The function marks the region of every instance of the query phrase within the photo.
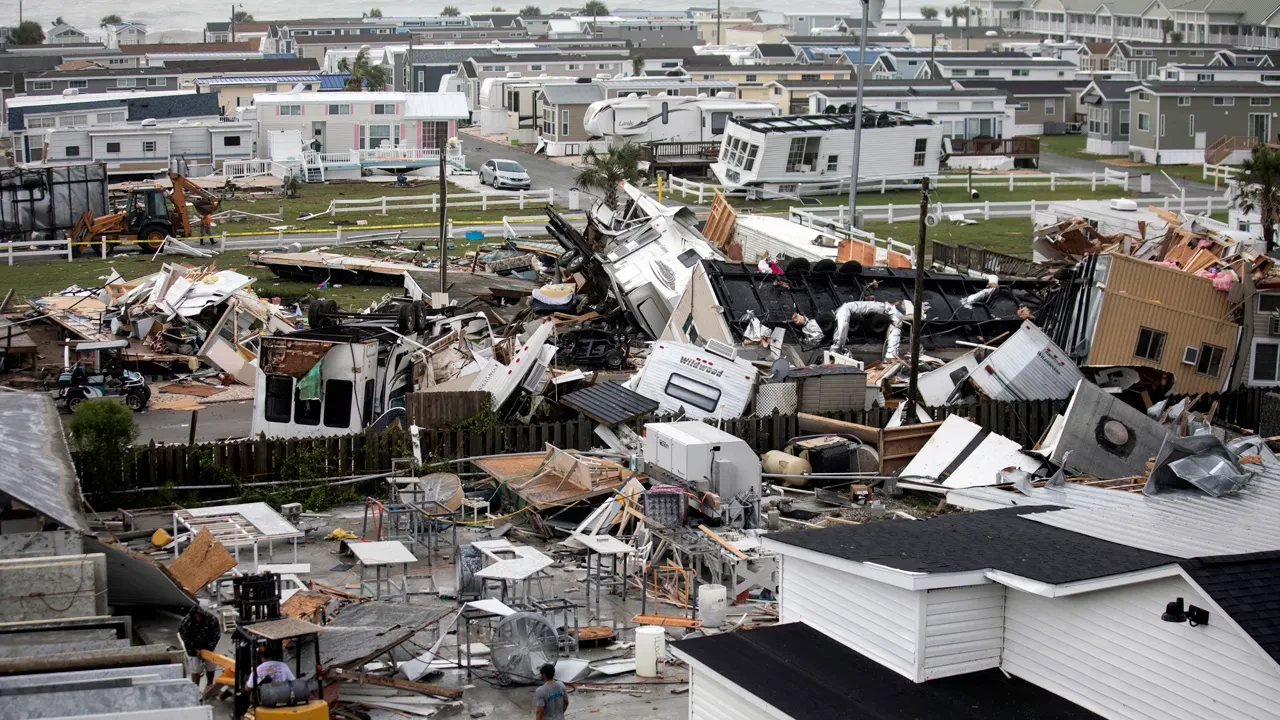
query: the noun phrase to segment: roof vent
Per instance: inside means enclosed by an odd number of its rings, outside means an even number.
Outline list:
[[[705,345],[705,350],[710,353],[724,357],[730,360],[736,360],[737,356],[737,351],[733,346],[717,340],[708,338]]]
[[[71,96],[75,96],[79,94],[79,90],[75,88],[67,88],[62,91],[62,96],[67,97]]]
[[[1118,198],[1110,200],[1109,205],[1110,209],[1119,211],[1134,212],[1137,210],[1137,206],[1136,202],[1130,199],[1121,198]]]
[[[157,120],[154,118],[146,118],[141,121],[140,125],[143,127],[153,127],[157,125]]]

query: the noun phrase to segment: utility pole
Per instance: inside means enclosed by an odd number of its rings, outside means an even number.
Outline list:
[[[910,364],[908,392],[902,417],[902,425],[914,424],[916,420],[915,399],[917,392],[919,359],[921,350],[923,290],[924,278],[924,260],[926,248],[926,221],[929,205],[929,177],[922,178],[917,250],[915,260],[915,277],[911,339]]]
[[[230,42],[235,43],[235,17],[236,7],[235,3],[232,3],[231,8],[229,29],[230,31]]]
[[[721,10],[721,0],[717,0],[716,13],[716,44],[718,45],[722,44],[721,25],[722,25],[721,20],[722,15]]]
[[[855,131],[852,155],[852,166],[848,196],[849,214],[849,229],[855,228],[857,223],[856,213],[857,205],[856,197],[860,158],[860,145],[863,122],[863,111],[864,77],[866,68],[865,61],[868,28],[869,0],[861,0],[862,7],[861,28],[859,40],[859,55],[857,64],[855,121]]]
[[[439,180],[439,194],[440,198],[439,217],[440,261],[440,293],[448,292],[447,270],[448,262],[447,211],[447,175],[446,154],[448,138],[448,122],[442,122],[437,125],[437,143],[439,147],[439,163],[440,167]]]

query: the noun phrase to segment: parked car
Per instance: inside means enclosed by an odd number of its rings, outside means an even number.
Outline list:
[[[482,184],[488,184],[495,188],[529,189],[531,184],[530,177],[524,168],[515,161],[497,159],[489,160],[482,165],[480,172],[480,180]]]

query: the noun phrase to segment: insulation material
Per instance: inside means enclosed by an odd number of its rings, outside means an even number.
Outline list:
[[[225,549],[221,542],[216,541],[208,528],[201,528],[187,548],[169,568],[169,572],[180,585],[189,592],[195,592],[236,566],[235,558]]]
[[[902,334],[903,318],[902,313],[889,303],[861,301],[853,301],[841,305],[836,312],[837,325],[832,345],[832,350],[838,350],[844,347],[848,336],[851,317],[855,315],[866,316],[882,315],[889,318],[889,326],[887,330],[884,354],[885,360],[891,360],[897,357]]]
[[[261,341],[260,367],[265,374],[282,374],[297,378],[303,377],[320,361],[334,344],[329,342],[305,340],[293,340],[286,337],[264,337]]]

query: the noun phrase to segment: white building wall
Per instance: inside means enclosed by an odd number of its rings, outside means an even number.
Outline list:
[[[923,610],[923,594],[858,577],[791,556],[781,557],[780,622],[804,622],[826,635],[913,680],[917,680],[917,657]]]
[[[1089,137],[1086,141],[1086,152],[1095,153],[1106,155],[1126,155],[1129,149],[1129,145],[1128,141],[1109,141],[1102,138]]]
[[[265,137],[272,131],[297,130],[302,134],[304,146],[313,140],[315,123],[324,123],[323,153],[333,153],[359,149],[359,127],[373,125],[387,125],[392,127],[391,146],[412,148],[418,146],[417,123],[404,121],[404,100],[396,102],[386,101],[377,104],[395,104],[396,114],[373,114],[374,101],[358,102],[342,99],[301,100],[293,103],[274,99],[265,103],[261,94],[254,98],[257,106],[258,134]],[[280,115],[282,105],[300,105],[301,115]],[[350,114],[330,114],[330,105],[350,106]],[[261,148],[258,157],[267,157],[267,148]],[[395,130],[398,126],[400,133],[399,143],[395,141]]]
[[[1161,621],[1164,605],[1181,596],[1190,604],[1207,607],[1209,602],[1181,576],[1137,585],[1054,599],[1018,592],[1008,593],[1002,668],[1107,718],[1130,720],[1257,720],[1280,718],[1280,674],[1275,663],[1219,613],[1212,613],[1209,625],[1197,627]]]
[[[174,139],[170,131],[158,131],[153,133],[123,132],[119,134],[94,134],[93,139],[93,160],[107,162],[109,170],[113,163],[138,163],[155,162],[167,165]],[[107,151],[107,143],[119,143],[120,152],[112,153]],[[152,151],[144,150],[144,143],[155,143]],[[193,159],[200,156],[196,153],[191,152]],[[55,138],[65,133],[54,133]],[[52,155],[52,159],[58,159],[58,155]],[[207,147],[203,155],[207,156]]]
[[[696,668],[690,667],[689,720],[780,720],[789,717],[778,711],[770,712],[760,707],[764,703],[756,698],[754,702],[748,700],[744,689],[720,675],[704,668]]]
[[[924,680],[961,674],[999,667],[1003,640],[1005,601],[1005,588],[1001,585],[993,583],[966,587],[932,589],[927,591],[924,648]]]
[[[917,178],[937,175],[941,149],[942,126],[935,124],[886,128],[864,128],[860,160],[860,176],[864,178]],[[854,134],[852,130],[837,130],[816,134],[821,136],[816,168],[811,173],[787,172],[786,168],[791,142],[794,138],[806,137],[805,133],[765,133],[766,139],[753,173],[742,172],[743,182],[751,179],[818,182],[848,177]],[[924,166],[914,166],[913,161],[915,141],[920,138],[927,139]],[[825,172],[830,155],[839,156],[833,173]],[[721,158],[725,157],[722,145]]]

